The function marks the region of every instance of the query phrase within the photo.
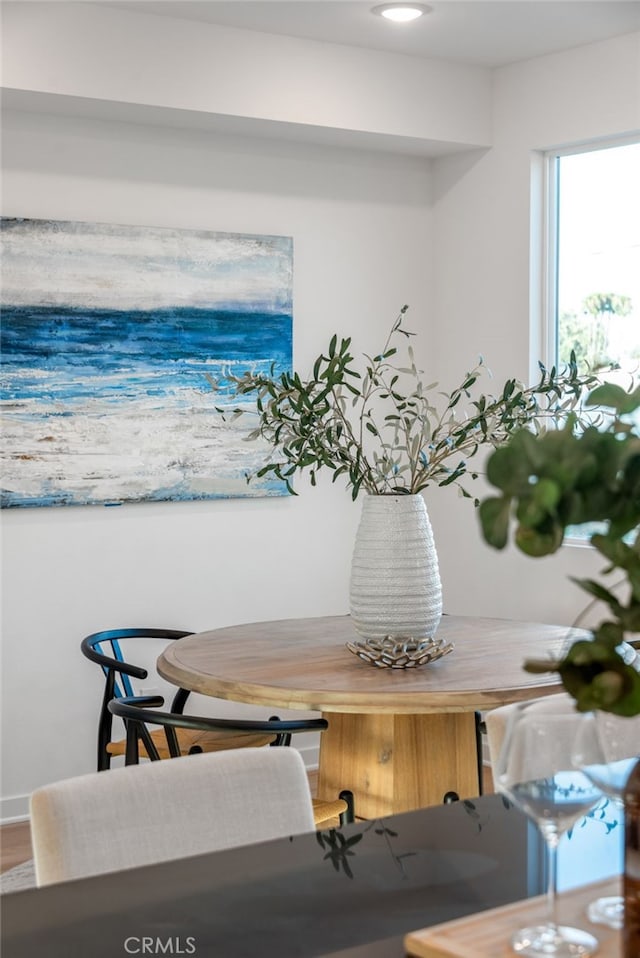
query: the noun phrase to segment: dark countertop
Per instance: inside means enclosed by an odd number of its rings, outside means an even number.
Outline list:
[[[402,939],[407,932],[543,892],[545,883],[544,858],[538,835],[520,812],[494,795],[349,826],[332,831],[289,838],[2,896],[2,958],[122,958],[128,954],[190,954],[215,958],[318,958],[399,958],[404,954]],[[608,827],[617,816],[613,804],[576,825],[570,838],[563,839],[560,854],[560,880],[570,887],[620,872],[621,827]]]

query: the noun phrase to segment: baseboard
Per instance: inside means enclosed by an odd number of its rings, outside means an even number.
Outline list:
[[[310,746],[298,749],[302,757],[307,770],[317,770],[319,763],[319,745],[310,745]]]
[[[6,825],[24,821],[29,819],[29,795],[25,795],[0,799],[0,825]],[[304,761],[305,767],[309,770],[316,770],[319,762],[319,747],[317,744],[303,747],[299,749]]]
[[[0,825],[6,825],[24,821],[29,819],[29,795],[25,795],[8,798],[4,798],[0,800]]]

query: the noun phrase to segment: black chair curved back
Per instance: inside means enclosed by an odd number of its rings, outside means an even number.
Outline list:
[[[112,700],[108,705],[109,712],[123,719],[127,730],[127,747],[125,764],[139,764],[139,744],[142,728],[149,724],[164,727],[170,756],[176,758],[182,755],[175,729],[184,728],[192,730],[230,732],[257,732],[273,736],[272,746],[282,746],[290,743],[292,733],[301,732],[323,731],[328,728],[328,721],[323,718],[284,720],[275,717],[267,720],[246,720],[188,715],[157,710],[164,705],[164,698],[153,696],[134,696]],[[153,746],[148,756],[152,760],[158,760],[162,757]],[[190,748],[189,753],[203,751],[196,745]]]
[[[321,718],[311,718],[284,720],[275,717],[267,720],[251,720],[229,719],[189,715],[157,710],[164,705],[164,698],[156,696],[132,696],[121,698],[113,698],[108,704],[108,712],[123,719],[126,729],[126,742],[125,765],[139,764],[139,744],[143,741],[149,758],[154,761],[161,758],[146,724],[161,726],[164,730],[169,753],[172,758],[179,758],[182,754],[176,733],[180,728],[195,731],[229,733],[258,733],[270,736],[272,746],[288,746],[293,733],[323,731],[328,728],[328,720]],[[338,802],[314,802],[314,813],[317,825],[334,816],[338,816],[342,825],[355,820],[352,792],[345,790],[340,793]],[[189,754],[204,751],[197,743],[189,749]]]
[[[152,628],[125,628],[96,632],[85,637],[81,643],[81,651],[86,658],[100,666],[105,676],[105,683],[98,723],[97,770],[101,771],[110,768],[111,753],[108,749],[112,733],[112,714],[108,708],[110,700],[134,696],[135,692],[131,683],[131,677],[144,680],[148,677],[148,670],[126,661],[121,646],[121,642],[128,639],[139,638],[170,640],[177,640],[192,634],[188,631]],[[190,693],[183,689],[178,689],[171,704],[171,711],[181,712]],[[143,740],[147,749],[152,746],[145,733]]]

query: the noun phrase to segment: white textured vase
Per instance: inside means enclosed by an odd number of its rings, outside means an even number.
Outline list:
[[[363,500],[361,520],[356,535],[351,572],[350,605],[353,624],[358,633],[366,638],[381,638],[388,635],[402,637],[429,638],[434,635],[442,616],[442,591],[434,539],[424,500],[421,495],[378,496],[368,495]]]

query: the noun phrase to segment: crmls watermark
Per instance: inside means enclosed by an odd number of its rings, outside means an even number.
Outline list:
[[[126,954],[131,955],[165,955],[180,956],[196,954],[196,947],[195,938],[190,936],[183,939],[179,937],[171,937],[165,938],[146,936],[141,937],[132,936],[125,938],[123,947]]]

